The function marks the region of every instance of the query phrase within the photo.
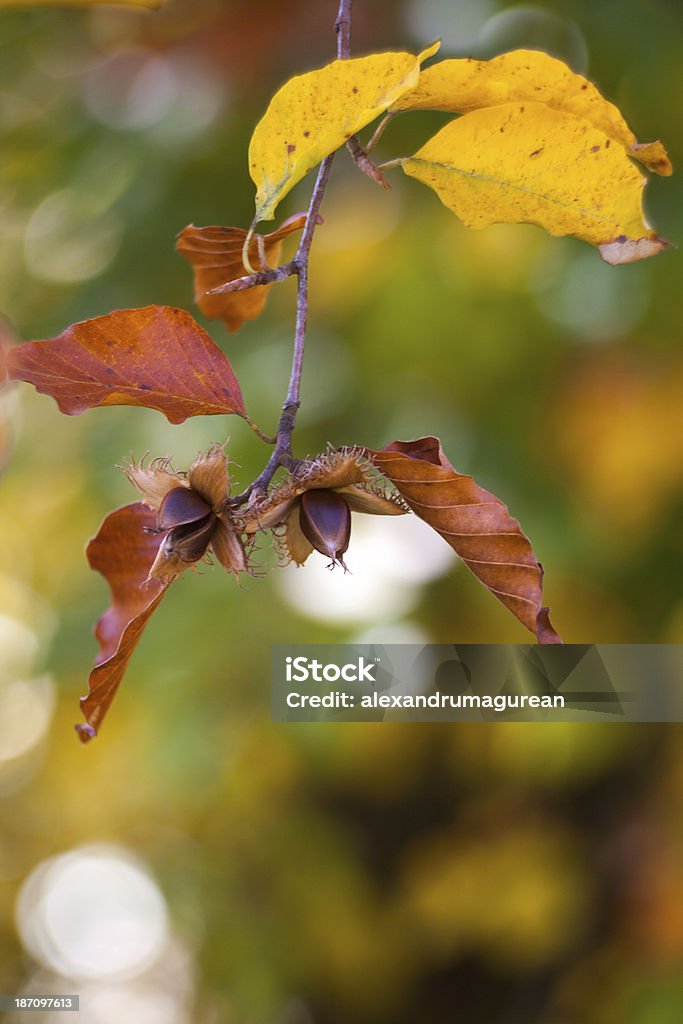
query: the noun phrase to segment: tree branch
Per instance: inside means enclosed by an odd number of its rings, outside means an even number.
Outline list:
[[[392,188],[375,164],[370,160],[366,152],[361,145],[355,134],[347,141],[347,147],[355,163],[366,175],[386,189]],[[350,54],[351,8],[352,0],[341,0],[339,11],[335,25],[338,39],[338,59],[348,59]]]
[[[310,202],[304,227],[296,254],[291,263],[271,271],[254,274],[229,283],[233,287],[223,286],[215,291],[236,291],[297,274],[297,299],[293,357],[287,396],[282,408],[274,451],[260,475],[240,494],[229,501],[234,508],[245,504],[254,493],[266,491],[279,466],[290,470],[297,464],[292,453],[292,438],[300,402],[300,389],[308,314],[308,277],[310,253],[314,235],[334,158],[332,153],[321,162]],[[337,37],[337,59],[348,59],[350,55],[351,12],[352,0],[340,0],[335,26]],[[241,287],[234,287],[244,281]]]
[[[350,55],[351,12],[352,4],[352,0],[340,0],[340,4],[335,25],[335,30],[337,34],[337,55],[338,59],[348,59]]]
[[[214,288],[207,290],[206,295],[220,295],[247,290],[253,287],[265,285],[284,280],[296,273],[296,267],[293,260],[279,267],[241,277],[227,282]]]
[[[347,141],[347,148],[359,169],[383,188],[389,190],[391,186],[382,173],[381,169],[367,156],[367,149],[363,148],[355,134]]]

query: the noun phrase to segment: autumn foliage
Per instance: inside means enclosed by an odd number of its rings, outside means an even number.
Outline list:
[[[248,232],[242,229],[213,226],[200,228],[190,224],[181,231],[176,242],[176,250],[187,259],[194,269],[195,301],[205,316],[211,319],[222,319],[231,332],[238,330],[244,322],[258,317],[263,310],[270,285],[266,284],[239,291],[223,292],[221,287],[244,276],[243,251]],[[267,235],[252,237],[249,248],[249,259],[252,265],[264,271],[280,263],[283,239],[302,229],[306,220],[305,215],[295,215],[286,220],[277,230]]]
[[[139,502],[121,508],[107,516],[97,535],[88,545],[87,556],[91,567],[105,577],[111,589],[112,604],[97,622],[95,633],[101,649],[90,677],[89,695],[81,701],[86,723],[76,727],[82,740],[86,741],[96,735],[99,724],[111,704],[144,628],[166,592],[169,583],[148,578],[149,570],[158,552],[162,538],[154,534],[155,516]]]
[[[294,275],[298,281],[293,370],[275,438],[270,440],[248,417],[239,383],[225,354],[185,310],[159,305],[120,310],[68,327],[55,338],[18,345],[6,357],[10,378],[29,382],[69,416],[103,406],[126,405],[156,410],[174,424],[199,415],[238,415],[274,446],[263,472],[239,495],[231,495],[228,460],[219,446],[198,457],[188,471],[174,470],[167,461],[126,468],[142,500],[109,514],[88,547],[89,564],[109,582],[113,601],[95,628],[100,651],[82,707],[87,723],[76,728],[84,741],[96,735],[146,625],[171,583],[197,562],[212,558],[235,575],[252,572],[250,553],[256,535],[273,533],[284,557],[301,565],[317,550],[344,571],[347,550],[353,551],[352,518],[357,513],[390,516],[412,513],[422,519],[450,545],[472,573],[540,643],[561,643],[542,598],[543,569],[519,524],[501,500],[455,469],[434,437],[392,442],[377,450],[361,438],[309,458],[294,458],[292,440],[298,406],[308,303],[308,258],[334,153],[347,145],[359,168],[381,183],[393,167],[429,187],[466,226],[482,228],[496,222],[537,224],[554,236],[572,235],[596,247],[603,260],[616,265],[653,256],[668,246],[645,221],[642,206],[644,168],[668,176],[672,168],[661,142],[639,143],[618,109],[593,84],[547,54],[521,49],[487,61],[443,60],[424,67],[439,49],[436,43],[419,54],[386,52],[350,59],[342,20],[339,24],[338,58],[324,67],[293,78],[278,90],[254,131],[247,161],[256,190],[254,219],[250,227],[188,226],[179,233],[176,248],[192,264],[196,303],[207,318],[222,320],[232,332],[261,313],[270,287]],[[376,137],[402,111],[441,110],[456,115],[417,151],[376,165],[370,157]],[[291,189],[317,166],[318,176],[308,212],[289,217],[270,235],[255,232],[260,221],[271,220]],[[382,117],[373,139],[363,147],[356,134]],[[282,249],[290,237],[298,246],[289,262],[282,263]],[[277,469],[288,472],[285,483],[272,484]]]
[[[173,423],[179,424],[193,415],[245,414],[240,387],[227,359],[222,352],[186,311],[169,307],[150,306],[142,309],[122,310],[69,327],[58,336],[47,341],[27,343],[13,350],[8,358],[12,377],[32,383],[38,391],[54,398],[62,412],[73,416],[95,407],[115,405],[142,406],[160,411]]]
[[[561,643],[560,638],[551,626],[547,608],[542,607],[542,569],[518,523],[499,499],[479,486],[471,477],[457,472],[445,456],[437,438],[427,437],[411,442],[395,441],[382,450],[368,453],[373,463],[392,483],[414,513],[426,522],[446,540],[476,577],[535,635],[539,643]]]

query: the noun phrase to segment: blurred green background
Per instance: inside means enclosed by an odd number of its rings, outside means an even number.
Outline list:
[[[177,583],[152,621],[100,738],[84,749],[71,730],[95,651],[90,627],[107,602],[106,585],[87,570],[82,548],[108,510],[135,498],[117,465],[133,454],[171,455],[180,469],[212,441],[229,437],[237,487],[259,472],[268,452],[239,420],[196,419],[174,428],[154,411],[109,408],[66,419],[50,400],[24,385],[4,395],[0,445],[14,449],[0,491],[0,992],[81,992],[83,1024],[316,1024],[465,1021],[480,1024],[677,1024],[683,1019],[683,759],[679,726],[545,726],[273,725],[267,712],[270,643],[330,641],[527,642],[526,633],[419,522],[357,518],[348,559],[352,574],[327,573],[322,558],[238,586],[215,568]],[[430,192],[394,173],[394,191],[384,194],[339,155],[313,255],[311,324],[297,442],[300,455],[337,445],[439,434],[452,462],[511,505],[546,568],[546,596],[559,632],[570,642],[683,642],[683,370],[680,251],[622,269],[607,267],[590,247],[522,226],[467,232]],[[174,236],[186,223],[248,225],[254,208],[245,155],[251,130],[275,88],[292,72],[317,66],[332,57],[335,2],[170,0],[161,12],[43,10],[0,14],[0,306],[22,339],[50,337],[70,323],[126,306],[166,303],[193,308],[190,268],[173,250]],[[545,48],[591,76],[624,113],[641,140],[663,137],[677,166],[683,155],[683,10],[678,0],[563,0],[524,7],[493,0],[355,0],[353,49],[417,48],[442,35],[443,54],[489,56],[518,45]],[[272,293],[264,316],[235,335],[195,315],[230,356],[252,417],[272,431],[288,378],[294,297],[291,281]],[[645,203],[654,227],[677,244],[683,235],[681,177],[651,180]],[[382,144],[383,159],[410,151],[443,121],[442,115],[408,115],[393,123]],[[287,199],[283,214],[306,207],[310,177]],[[38,1012],[16,1020],[63,1021]]]

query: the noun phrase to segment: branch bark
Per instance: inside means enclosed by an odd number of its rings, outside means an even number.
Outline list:
[[[306,220],[297,251],[291,263],[277,269],[239,279],[244,289],[296,274],[297,280],[297,298],[293,356],[288,391],[280,416],[275,447],[271,456],[261,474],[240,494],[231,499],[231,506],[238,507],[245,504],[254,493],[266,490],[278,468],[283,467],[291,470],[296,464],[292,451],[292,437],[300,404],[300,390],[308,314],[308,286],[310,253],[316,227],[319,221],[319,213],[329,178],[334,158],[333,153],[321,162],[308,209]],[[337,59],[348,59],[350,55],[351,14],[352,0],[340,0],[335,26],[337,37]],[[231,288],[225,290],[240,290],[240,288]],[[234,286],[240,282],[230,282]]]
[[[250,288],[282,281],[296,273],[295,261],[291,261],[279,267],[241,277],[233,280],[209,290],[206,294],[215,295],[226,294],[250,289]]]
[[[373,180],[386,189],[391,189],[390,184],[384,177],[381,171],[369,158],[367,152],[360,143],[355,134],[347,141],[347,148],[360,170]],[[338,35],[338,59],[348,59],[350,55],[351,9],[352,0],[341,0],[339,11],[335,27]]]

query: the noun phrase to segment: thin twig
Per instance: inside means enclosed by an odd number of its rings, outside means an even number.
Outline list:
[[[266,491],[279,466],[292,470],[297,463],[292,454],[292,438],[300,402],[300,390],[308,313],[308,277],[310,253],[316,227],[319,222],[319,215],[335,154],[330,154],[321,162],[296,255],[289,265],[261,274],[254,274],[238,280],[245,281],[244,288],[297,274],[297,299],[293,357],[287,396],[283,405],[279,422],[275,448],[263,471],[245,490],[229,502],[234,508],[246,503],[254,493]],[[335,27],[337,35],[337,59],[348,59],[350,55],[351,7],[353,0],[340,0]],[[280,277],[270,277],[286,270]],[[227,291],[242,289],[222,287]]]
[[[279,267],[238,278],[208,290],[205,294],[212,295],[217,295],[243,291],[258,286],[265,285],[284,280],[296,273],[296,267],[293,260]]]
[[[347,148],[358,167],[369,177],[386,189],[392,188],[375,164],[370,160],[365,149],[361,145],[355,134],[347,142]],[[351,7],[352,0],[341,0],[338,16],[335,26],[338,37],[338,59],[348,59],[350,55]]]
[[[337,55],[338,59],[348,59],[350,56],[351,12],[352,0],[340,0],[340,4],[336,21],[335,22],[335,30],[337,34]]]

